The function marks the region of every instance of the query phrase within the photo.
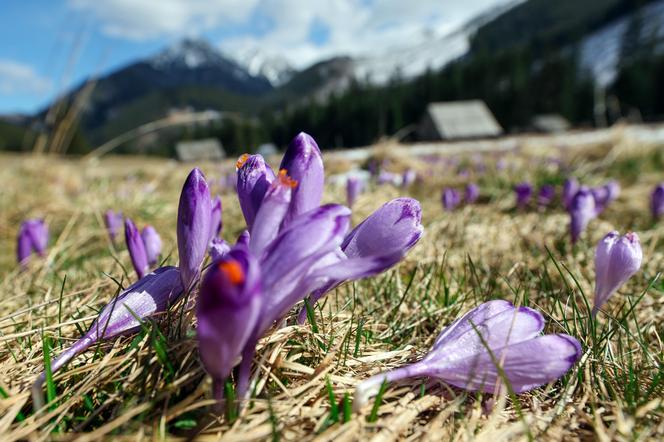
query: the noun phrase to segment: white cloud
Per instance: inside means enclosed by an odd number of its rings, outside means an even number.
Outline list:
[[[87,15],[99,22],[104,33],[110,36],[132,40],[147,40],[165,36],[177,36],[194,34],[228,24],[242,22],[248,19],[258,0],[97,0],[69,0],[69,6]]]
[[[450,30],[490,7],[509,0],[300,0],[69,0],[69,5],[76,10],[89,15],[99,22],[102,32],[115,37],[133,40],[141,40],[197,34],[231,25],[240,33],[219,43],[223,50],[233,53],[259,48],[267,53],[285,56],[295,67],[303,67],[319,59],[341,54],[358,55],[395,46],[403,46],[414,40],[421,40],[433,31],[437,35]],[[313,23],[322,24],[328,31],[326,40],[319,44],[309,38]],[[258,32],[252,20],[261,15],[269,24],[267,32]]]
[[[47,92],[51,89],[52,85],[50,80],[37,74],[32,67],[15,61],[0,59],[0,94],[5,95],[32,94],[42,94]]]

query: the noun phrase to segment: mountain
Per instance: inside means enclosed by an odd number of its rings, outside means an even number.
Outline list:
[[[250,108],[258,98],[272,91],[273,85],[262,75],[253,75],[234,61],[224,56],[209,44],[201,40],[186,39],[147,59],[140,60],[95,80],[95,85],[81,115],[81,124],[91,141],[98,143],[144,123],[165,116],[171,108],[192,107],[198,109],[244,110]],[[78,92],[83,90],[83,84],[74,91],[66,95],[64,99],[71,102]]]

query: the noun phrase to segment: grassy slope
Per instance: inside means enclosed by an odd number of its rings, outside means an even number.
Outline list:
[[[448,214],[440,211],[439,190],[443,185],[464,184],[452,171],[439,169],[434,177],[406,192],[385,186],[361,197],[354,212],[354,224],[387,199],[406,193],[422,199],[426,236],[398,269],[366,281],[340,287],[315,309],[315,324],[282,328],[263,341],[258,356],[261,367],[257,392],[251,406],[233,424],[210,415],[209,384],[197,358],[192,322],[164,321],[135,336],[119,339],[87,352],[54,376],[54,401],[36,416],[32,414],[28,388],[43,365],[44,334],[57,354],[88,327],[98,311],[117,291],[117,280],[125,285],[134,278],[125,248],[110,246],[101,221],[101,212],[110,207],[121,209],[141,226],[149,222],[162,234],[166,263],[176,264],[175,221],[178,192],[189,168],[162,161],[105,160],[95,166],[47,159],[41,163],[8,156],[1,159],[12,167],[0,168],[0,275],[0,385],[7,399],[0,401],[0,438],[4,440],[56,433],[86,433],[86,439],[204,434],[213,441],[223,432],[229,440],[284,439],[388,440],[406,436],[423,440],[512,439],[532,437],[538,440],[601,437],[644,440],[664,433],[662,417],[662,282],[645,291],[663,265],[662,244],[663,225],[652,225],[647,215],[647,192],[661,175],[662,157],[648,152],[624,152],[624,144],[609,152],[607,146],[584,153],[562,153],[588,185],[602,182],[609,171],[626,185],[619,200],[596,221],[574,250],[567,245],[567,217],[558,209],[517,213],[512,208],[511,184],[525,178],[540,182],[560,182],[563,172],[540,156],[513,156],[514,171],[492,172],[480,179],[485,197],[481,204]],[[560,381],[491,407],[490,398],[451,389],[440,382],[417,380],[388,387],[374,423],[366,423],[372,407],[344,418],[342,397],[359,381],[383,369],[398,366],[423,354],[443,326],[484,300],[502,298],[540,309],[548,320],[546,332],[565,332],[577,337],[586,351],[581,363]],[[593,245],[612,228],[639,231],[645,254],[643,270],[606,306],[596,325],[588,320],[586,305],[592,300]],[[22,275],[13,268],[14,236],[21,218],[45,214],[53,235],[46,264],[38,262]],[[223,193],[224,237],[231,241],[243,228],[235,195]],[[327,201],[343,201],[343,189],[328,188]],[[219,166],[204,165],[208,178],[219,177]]]

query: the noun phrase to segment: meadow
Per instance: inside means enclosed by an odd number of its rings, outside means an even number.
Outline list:
[[[31,385],[50,360],[83,334],[107,302],[135,279],[124,241],[111,242],[102,219],[106,209],[120,210],[139,225],[152,224],[163,238],[162,263],[177,265],[176,225],[177,203],[182,184],[193,165],[159,159],[112,157],[92,160],[6,155],[0,156],[0,440],[336,440],[656,440],[664,435],[663,301],[664,223],[653,221],[649,210],[650,192],[664,177],[664,145],[632,142],[618,134],[608,142],[567,148],[551,143],[499,153],[440,155],[436,158],[393,154],[390,146],[376,146],[374,154],[397,173],[411,167],[421,178],[409,187],[371,184],[352,207],[354,226],[386,201],[402,195],[418,199],[422,206],[423,237],[398,266],[378,276],[340,286],[312,308],[304,325],[294,323],[295,309],[283,327],[274,330],[259,342],[254,368],[258,381],[250,402],[236,413],[214,413],[210,380],[199,360],[192,303],[180,302],[169,314],[146,321],[140,333],[97,344],[46,380],[47,406],[35,412],[30,395]],[[538,309],[546,319],[545,333],[567,333],[580,341],[584,353],[573,369],[559,380],[516,397],[467,392],[434,379],[416,379],[391,384],[358,413],[352,410],[353,387],[373,374],[411,362],[425,354],[442,328],[470,309],[495,298]],[[604,306],[595,321],[589,316],[594,287],[594,252],[597,242],[611,230],[638,232],[645,256],[640,271]],[[621,195],[591,224],[573,247],[569,238],[569,216],[560,204],[561,183],[571,175],[588,185],[599,185],[613,178],[621,184]],[[222,195],[224,239],[232,243],[245,227],[235,191],[222,184],[223,175],[234,168],[234,159],[222,164],[196,164],[206,175],[213,195]],[[20,271],[14,254],[19,223],[32,216],[44,217],[52,234],[47,254]],[[514,185],[521,182],[556,185],[557,197],[549,207],[515,208]],[[462,189],[470,180],[479,184],[481,195],[477,202],[444,212],[440,193],[446,185]],[[346,204],[345,186],[327,183],[323,201]],[[350,161],[325,160],[327,176],[347,171]]]

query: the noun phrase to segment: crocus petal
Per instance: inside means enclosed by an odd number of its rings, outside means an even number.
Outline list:
[[[143,277],[149,269],[148,258],[144,242],[138,230],[133,222],[130,218],[125,218],[125,235],[126,245],[134,268],[140,280]]]
[[[297,184],[286,175],[285,170],[281,170],[278,177],[273,181],[265,195],[257,214],[256,215],[254,224],[251,230],[249,249],[255,256],[260,257],[265,248],[274,240],[279,232],[280,226],[286,215],[289,209],[293,189]]]
[[[220,238],[217,237],[212,239],[210,243],[208,253],[213,261],[214,261],[226,255],[231,249],[230,245],[227,242]]]
[[[251,239],[250,234],[248,230],[244,230],[238,237],[236,241],[236,245],[245,245],[243,246],[249,247],[250,241]]]
[[[443,208],[447,211],[453,211],[457,207],[460,202],[460,197],[458,193],[455,189],[449,188],[445,188],[442,195],[442,200]]]
[[[546,207],[552,202],[555,197],[555,188],[551,185],[544,185],[539,189],[538,200],[538,205],[541,207]]]
[[[474,183],[471,183],[466,186],[464,195],[464,199],[466,203],[467,204],[471,204],[475,202],[476,202],[480,195],[480,189],[478,185]]]
[[[290,208],[285,222],[288,222],[298,216],[319,206],[322,197],[324,186],[324,168],[321,154],[318,146],[312,137],[301,131],[291,142],[285,153],[279,169],[285,169],[288,175],[299,184],[294,188]]]
[[[180,268],[183,286],[188,290],[197,279],[200,271],[200,267],[205,256],[209,242],[211,206],[209,189],[204,176],[200,170],[196,168],[191,171],[184,184],[180,197],[177,224],[177,238]]]
[[[302,284],[302,277],[321,259],[339,247],[348,228],[350,212],[347,207],[336,205],[325,205],[299,216],[284,228],[266,250],[261,265],[264,287],[266,291],[264,306],[261,318],[261,324],[258,328],[261,334],[275,321],[283,316],[293,305],[302,300],[308,293],[306,284]]]
[[[35,220],[30,220],[28,229],[29,235],[32,241],[32,245],[35,252],[42,256],[44,255],[48,242],[49,235],[48,231],[48,227],[43,219],[39,219]]]
[[[347,201],[348,207],[352,207],[357,198],[361,192],[362,188],[362,181],[355,177],[348,177],[346,185],[346,191]]]
[[[237,161],[237,192],[239,201],[246,223],[249,228],[253,227],[254,220],[266,192],[272,182],[275,178],[273,171],[265,162],[261,155],[252,155],[250,156],[245,154]]]
[[[622,237],[615,231],[606,235],[599,243],[596,249],[595,257],[596,279],[594,305],[592,313],[594,316],[605,302],[633,275],[638,271],[642,263],[643,255],[638,235],[634,233],[628,233]]]
[[[517,202],[516,200],[517,207],[522,208],[526,207],[530,200],[533,190],[532,185],[526,182],[522,182],[524,183],[517,184],[514,189],[516,194]]]
[[[210,240],[218,236],[222,229],[222,202],[220,197],[216,196],[212,201],[211,205],[210,226]]]
[[[252,254],[243,247],[237,247],[211,265],[202,280],[197,310],[197,333],[199,344],[199,353],[206,370],[218,385],[228,377],[252,334],[260,313],[261,305],[261,294],[258,264]]]
[[[147,225],[142,229],[141,235],[145,248],[147,259],[150,266],[153,266],[157,264],[159,257],[161,253],[162,243],[161,238],[153,226]]]
[[[81,353],[101,339],[106,340],[134,332],[141,327],[141,320],[154,315],[164,312],[179,299],[183,292],[178,268],[173,267],[163,267],[147,275],[123,291],[112,301],[104,307],[86,334],[73,345],[52,361],[50,370],[54,373],[77,355]],[[32,389],[35,408],[38,409],[43,401],[41,397],[41,388],[46,375],[42,373],[35,382]]]
[[[572,368],[581,356],[581,347],[577,340],[570,336],[562,334],[540,336],[513,344],[501,349],[492,350],[493,358],[487,350],[458,361],[448,366],[442,365],[427,364],[429,376],[438,377],[448,383],[464,389],[476,391],[495,392],[499,383],[503,381],[495,362],[499,362],[506,379],[515,393],[522,393],[546,384],[559,378]]]

